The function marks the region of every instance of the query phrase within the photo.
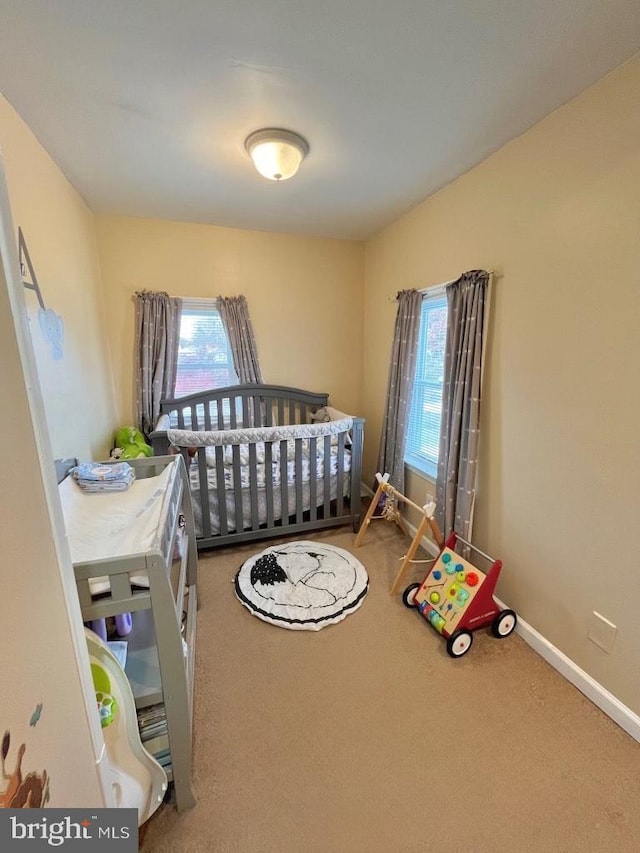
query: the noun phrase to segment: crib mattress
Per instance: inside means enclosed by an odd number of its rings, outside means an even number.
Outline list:
[[[59,490],[72,562],[78,563],[119,558],[149,551],[157,541],[164,496],[173,468],[168,465],[160,475],[134,481],[126,491],[86,494],[70,476],[60,483]],[[90,585],[92,596],[109,589],[108,578],[91,579]],[[138,576],[132,575],[131,582],[148,588],[148,576],[144,573]]]

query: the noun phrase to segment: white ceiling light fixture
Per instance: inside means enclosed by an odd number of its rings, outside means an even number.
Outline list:
[[[258,172],[265,177],[271,180],[278,181],[287,180],[296,174],[302,161],[309,152],[309,144],[303,137],[298,134],[288,130],[276,128],[266,128],[254,132],[245,139],[245,148],[251,157]]]

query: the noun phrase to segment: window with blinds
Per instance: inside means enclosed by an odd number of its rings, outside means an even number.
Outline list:
[[[440,429],[447,320],[447,303],[446,294],[442,294],[431,296],[425,295],[422,303],[417,361],[405,451],[405,462],[428,476],[436,478],[437,469]]]
[[[180,397],[196,392],[238,384],[238,378],[235,372],[228,338],[215,300],[183,299],[182,304],[175,396]]]

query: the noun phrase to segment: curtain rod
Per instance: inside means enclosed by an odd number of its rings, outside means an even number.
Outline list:
[[[431,291],[439,289],[443,289],[448,286],[456,282],[460,277],[459,275],[457,278],[444,282],[427,286],[427,287],[417,289],[419,293],[424,294]],[[397,302],[397,296],[395,297],[389,297],[386,301],[393,302]],[[489,276],[492,277],[494,276],[494,269],[486,271]]]

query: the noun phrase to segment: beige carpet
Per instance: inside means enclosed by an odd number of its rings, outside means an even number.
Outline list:
[[[393,524],[375,520],[356,554],[369,571],[370,591],[362,607],[339,624],[316,632],[292,631],[269,625],[252,616],[235,598],[232,578],[244,559],[272,543],[250,545],[201,557],[196,690],[194,778],[198,804],[183,815],[167,804],[144,827],[140,849],[146,853],[170,851],[229,853],[509,853],[516,851],[571,853],[638,853],[640,849],[640,747],[515,636],[500,641],[481,630],[467,656],[457,661],[447,656],[443,639],[419,616],[387,593],[407,541]],[[304,536],[352,549],[354,535],[345,529]],[[421,580],[426,572],[418,568],[410,579]]]

